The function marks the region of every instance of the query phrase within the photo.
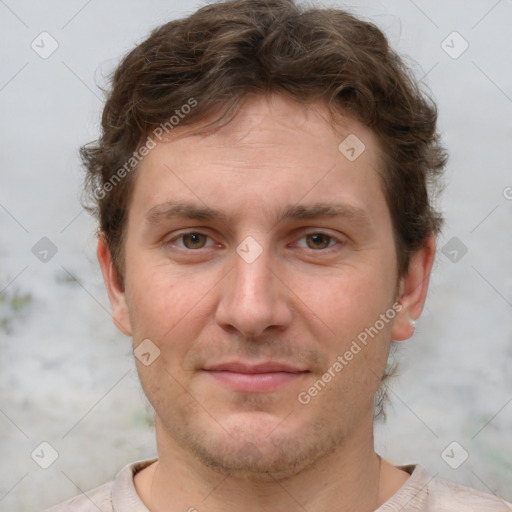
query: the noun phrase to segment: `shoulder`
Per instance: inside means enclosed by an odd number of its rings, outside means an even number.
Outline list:
[[[473,512],[471,511],[486,512],[497,511],[508,512],[512,511],[512,504],[505,501],[492,494],[484,492],[448,481],[443,479],[433,478],[428,487],[430,496],[428,502],[435,510],[441,512],[464,511]]]
[[[112,497],[112,482],[109,482],[98,487],[92,490],[70,499],[46,510],[43,512],[113,512]]]
[[[402,509],[415,512],[512,512],[512,505],[492,494],[487,493],[430,475],[425,468],[419,465],[400,466],[400,468],[412,474],[408,480],[389,501],[379,508],[378,512],[389,512]]]
[[[61,503],[46,510],[43,512],[93,512],[136,511],[149,512],[140,499],[136,491],[134,483],[134,475],[141,470],[155,462],[157,459],[148,459],[129,464],[122,468],[117,475],[114,480]]]

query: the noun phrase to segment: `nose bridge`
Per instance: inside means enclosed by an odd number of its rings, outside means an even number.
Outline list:
[[[256,336],[264,331],[268,326],[283,326],[289,321],[291,316],[287,303],[285,288],[272,269],[272,252],[261,245],[254,238],[248,237],[237,248],[233,256],[233,267],[224,283],[217,311],[217,321],[224,326],[231,325],[241,332],[246,336]]]
[[[260,254],[254,247],[249,244],[241,244],[237,249],[237,258],[235,256],[233,276],[235,291],[239,300],[269,299],[273,291],[272,279],[273,275],[270,270],[271,260],[271,256],[268,250],[264,251],[262,247]]]

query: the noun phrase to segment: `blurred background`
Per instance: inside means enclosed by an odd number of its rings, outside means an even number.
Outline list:
[[[83,176],[77,153],[79,146],[98,137],[103,88],[121,56],[146,37],[151,29],[166,21],[190,13],[205,3],[168,0],[56,1],[0,0],[0,511],[37,511],[113,478],[122,465],[156,454],[151,414],[138,383],[129,340],[115,329],[95,253],[95,223],[79,203]],[[351,4],[331,1],[318,4],[342,6],[380,26],[439,104],[439,127],[450,154],[445,191],[439,203],[446,216],[426,307],[412,339],[400,344],[398,377],[390,384],[391,403],[387,407],[388,420],[376,424],[377,451],[396,464],[421,463],[431,474],[490,492],[512,502],[512,143],[512,32],[512,1],[370,0]]]

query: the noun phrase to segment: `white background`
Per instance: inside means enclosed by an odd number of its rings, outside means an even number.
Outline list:
[[[80,145],[97,137],[105,78],[122,56],[160,23],[191,12],[201,3],[167,0],[58,1],[0,0],[0,412],[0,510],[22,512],[40,509],[111,479],[124,464],[156,454],[149,416],[134,370],[129,339],[117,332],[111,321],[109,304],[95,257],[95,224],[79,204],[82,176],[77,151]],[[416,73],[430,89],[440,109],[439,127],[451,154],[441,206],[448,219],[440,243],[427,306],[412,340],[402,344],[401,373],[393,383],[387,423],[376,426],[377,450],[396,464],[421,463],[433,474],[512,499],[512,202],[503,191],[512,186],[512,106],[511,37],[512,7],[511,0],[451,1],[361,1],[350,9],[380,26],[400,53],[410,55]],[[30,454],[43,440],[48,442],[60,455],[48,469],[39,468]],[[42,31],[48,31],[60,46],[48,59],[42,59],[30,46]],[[440,454],[455,440],[470,456],[458,469],[451,469]],[[470,44],[467,50],[455,60],[440,45],[455,30]],[[59,250],[56,255],[44,264],[31,251],[41,237],[48,237]],[[467,253],[455,264],[440,251],[446,242],[456,236],[467,248]],[[453,35],[446,41],[457,51],[464,42]],[[31,296],[15,310],[16,297]],[[457,459],[464,454],[457,444],[452,455]]]

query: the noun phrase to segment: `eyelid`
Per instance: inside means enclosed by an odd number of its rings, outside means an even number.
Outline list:
[[[333,251],[339,249],[339,246],[342,246],[346,244],[346,239],[342,236],[338,236],[331,233],[321,228],[316,229],[309,229],[306,231],[302,231],[300,236],[297,240],[301,240],[307,236],[316,234],[325,236],[329,238],[336,243],[332,246],[322,249],[312,249],[305,247],[300,248],[308,250],[318,253],[325,253]]]
[[[323,229],[312,229],[310,228],[306,231],[302,231],[300,237],[295,239],[296,241],[301,240],[307,236],[317,234],[326,236],[336,243],[332,246],[322,249],[312,249],[305,247],[300,248],[308,250],[318,253],[322,252],[326,253],[338,249],[340,245],[345,245],[346,241],[343,236],[336,236],[329,232]],[[215,245],[214,239],[202,229],[187,229],[174,234],[171,239],[164,239],[163,244],[165,246],[174,244],[178,240],[182,239],[185,235],[196,234],[202,235],[214,243],[198,249],[190,249],[182,246],[178,246],[179,249],[189,252],[197,252],[206,249]],[[220,245],[217,242],[216,245]]]
[[[187,235],[196,234],[204,236],[208,239],[214,242],[213,238],[202,230],[200,229],[189,229],[187,230],[181,231],[174,233],[172,237],[167,239],[168,238],[163,238],[163,245],[165,246],[172,245],[182,238]],[[207,245],[199,249],[189,249],[185,247],[179,246],[177,247],[180,249],[191,252],[197,252],[201,250],[201,249],[205,249],[213,245]]]

